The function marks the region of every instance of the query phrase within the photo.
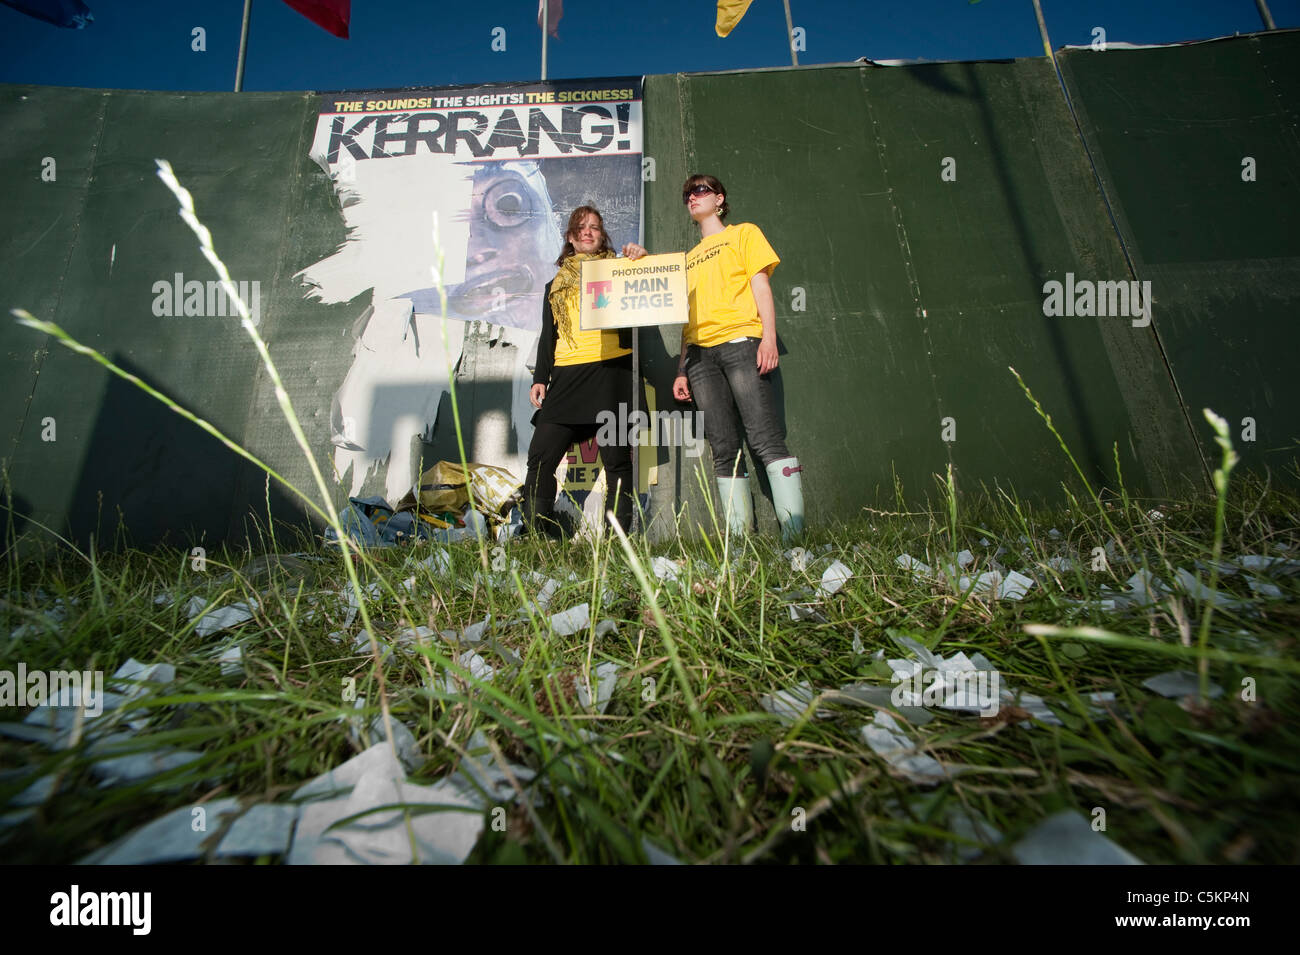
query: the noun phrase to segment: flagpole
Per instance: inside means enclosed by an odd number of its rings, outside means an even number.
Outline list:
[[[1044,46],[1045,54],[1049,60],[1055,67],[1055,61],[1045,21],[1039,0],[1033,0],[1033,6],[1035,11],[1041,38]]]
[[[784,0],[784,7],[787,26],[787,34],[792,60],[792,65],[798,66],[798,62],[794,44],[792,19],[789,0]]]
[[[541,0],[541,4],[543,20],[542,25],[541,68],[541,79],[544,81],[547,77],[547,43],[549,24],[549,0]]]
[[[237,68],[234,91],[238,92],[242,91],[249,30],[252,0],[245,0],[244,5],[240,44],[238,53]]]

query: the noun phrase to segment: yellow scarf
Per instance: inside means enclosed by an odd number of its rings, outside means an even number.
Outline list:
[[[561,335],[571,348],[575,344],[572,331],[577,326],[580,307],[580,291],[581,262],[590,259],[601,259],[615,257],[615,253],[611,249],[592,254],[576,253],[568,257],[562,262],[552,283],[549,301],[551,305],[552,314]]]

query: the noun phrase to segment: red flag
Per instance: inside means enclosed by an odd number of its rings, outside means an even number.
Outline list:
[[[335,36],[346,39],[349,35],[350,9],[351,0],[283,0],[287,5]]]
[[[563,15],[563,0],[539,0],[537,20],[539,28],[543,26],[543,3],[550,7],[547,13],[548,21],[547,27],[549,34],[558,38],[558,24]]]

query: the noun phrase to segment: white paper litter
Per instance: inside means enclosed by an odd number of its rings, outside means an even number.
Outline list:
[[[202,844],[218,831],[222,823],[221,816],[238,810],[238,800],[231,796],[207,803],[182,806],[139,828],[115,843],[80,860],[80,864],[126,865],[140,865],[182,861],[198,858],[203,854]],[[202,809],[201,813],[194,813],[195,808]]]
[[[822,574],[821,581],[817,590],[817,597],[827,597],[833,595],[843,588],[852,576],[852,571],[844,564],[836,559]]]
[[[1022,599],[1035,582],[1030,578],[1015,571],[1010,571],[1002,580],[999,589],[999,595],[1000,599],[1018,600]]]
[[[933,758],[918,751],[918,747],[906,734],[890,714],[877,709],[872,723],[865,725],[861,728],[861,735],[869,747],[911,782],[924,785],[933,785],[953,775]]]
[[[928,565],[906,554],[902,554],[896,560],[896,565],[905,570],[910,570],[916,576],[932,576],[933,572],[932,568]]]
[[[141,827],[109,846],[99,850],[80,860],[80,864],[151,864],[182,861],[198,858],[203,854],[201,844],[212,838],[225,823],[225,818],[239,811],[237,798],[226,798],[201,805],[181,807]],[[214,853],[216,857],[280,855],[287,852],[299,809],[292,805],[262,803],[251,807],[235,819]],[[194,813],[195,808],[202,808],[202,814]]]
[[[405,647],[413,647],[419,645],[427,645],[432,642],[432,638],[436,635],[433,629],[424,625],[420,625],[413,629],[407,628],[393,634],[388,641],[391,645]],[[455,631],[443,631],[440,636],[446,638],[448,633],[455,633]],[[368,648],[368,637],[365,642]]]
[[[299,796],[342,791],[341,795],[308,803],[302,807],[288,862],[292,864],[389,864],[425,863],[458,864],[464,861],[480,836],[484,822],[482,811],[455,783],[444,779],[432,787],[410,784],[387,743],[379,743],[299,790]],[[396,808],[370,813],[343,825],[334,825],[347,817],[395,803],[411,805],[448,804],[458,808],[415,814]]]
[[[1004,836],[977,810],[958,806],[951,806],[946,818],[946,825],[951,833],[978,845],[966,845],[954,844],[949,847],[960,862],[968,862],[978,857],[986,850],[981,847],[999,844]]]
[[[940,850],[947,864],[967,863],[980,856],[988,848],[1001,842],[1003,835],[978,810],[952,801],[945,802],[935,815],[934,800],[938,794],[920,794],[908,800],[909,814],[897,800],[891,800],[885,803],[885,809],[894,817],[900,819],[930,819],[930,825],[945,829],[958,838],[976,844],[972,845],[947,840]]]
[[[641,845],[649,865],[683,865],[681,861],[674,856],[660,849],[643,836],[641,840]]]
[[[681,571],[680,564],[666,557],[656,556],[651,558],[651,569],[656,578],[663,581],[676,581]]]
[[[807,620],[823,624],[829,623],[829,620],[812,605],[804,603],[790,603],[788,607],[792,623]]]
[[[421,765],[423,760],[413,733],[404,723],[390,715],[394,734],[394,742],[399,760],[407,769],[413,771]],[[371,739],[377,741],[387,741],[387,736],[381,713],[373,719],[369,728]]]
[[[294,822],[298,819],[299,807],[290,805],[265,803],[252,806],[234,822],[219,846],[216,855],[220,857],[282,855],[288,851],[292,836]]]
[[[1195,672],[1180,670],[1162,673],[1151,677],[1143,681],[1142,686],[1162,696],[1169,698],[1180,698],[1200,693],[1200,684],[1199,677]],[[1209,682],[1208,692],[1211,699],[1215,699],[1223,695],[1223,688],[1217,684]]]
[[[988,659],[978,651],[969,657],[960,651],[947,659],[930,651],[917,641],[902,634],[895,633],[890,636],[900,646],[913,652],[919,660],[887,659],[887,664],[898,678],[893,689],[898,691],[901,703],[910,709],[901,711],[911,720],[911,712],[921,712],[927,690],[932,694],[943,694],[942,701],[931,699],[940,708],[963,712],[977,712],[985,716],[995,715],[980,707],[980,689],[997,694],[997,707],[1016,706],[1028,712],[1033,718],[1054,726],[1064,726],[1063,722],[1040,696],[1011,688],[1001,677]],[[1089,714],[1092,719],[1106,719],[1110,714],[1109,704],[1114,704],[1116,697],[1112,691],[1086,693],[1083,698],[1090,703]],[[937,676],[923,685],[919,694],[910,680],[921,671],[935,671]],[[969,675],[973,671],[986,671],[997,676],[995,682],[981,684],[977,678]],[[1023,728],[1032,728],[1033,720],[1021,720],[1018,725]]]
[[[1003,688],[1001,695],[1001,702],[1006,705],[1018,707],[1026,711],[1035,719],[1048,725],[1059,727],[1064,726],[1064,722],[1050,709],[1042,697],[1027,692]],[[1115,694],[1109,691],[1092,693],[1083,695],[1083,699],[1089,702],[1089,717],[1095,720],[1106,719],[1110,714],[1103,704],[1115,702]],[[1031,728],[1033,724],[1032,720],[1022,720],[1018,725],[1023,728]],[[1070,712],[1067,701],[1062,701],[1061,706]]]
[[[1041,822],[1017,842],[1010,851],[1021,865],[1142,865],[1142,861],[1110,841],[1103,833],[1093,830],[1087,819],[1072,810],[1063,810]]]
[[[358,614],[360,606],[356,592],[352,585],[350,580],[340,595],[345,599],[347,607],[344,623],[345,628],[350,627]],[[382,594],[382,587],[377,580],[364,587],[363,592],[369,599],[378,599]]]
[[[97,717],[85,712],[82,735],[89,737],[95,732],[95,727],[106,729],[115,722],[115,718],[105,718],[114,714],[126,703],[156,690],[161,691],[175,679],[175,667],[167,663],[145,664],[130,657],[105,682],[105,687],[100,699],[102,710]],[[63,687],[52,698],[51,705],[34,707],[22,721],[27,725],[51,729],[54,736],[40,741],[57,748],[64,748],[77,718],[84,697],[79,687]],[[126,724],[136,730],[144,729],[148,722],[148,715],[140,715]],[[3,729],[8,724],[0,724],[0,733],[16,735]],[[91,694],[86,694],[86,702],[92,703]]]
[[[3,833],[7,830],[22,825],[35,817],[37,811],[34,807],[25,809],[20,809],[8,812],[0,813],[0,833]]]
[[[999,704],[1000,677],[995,671],[977,668],[973,661],[960,651],[949,658],[934,656],[935,667],[924,668],[918,661],[895,659],[887,660],[887,664],[894,673],[899,706],[923,707],[928,699],[940,698],[935,704],[944,709],[993,715]],[[935,673],[934,677],[924,679],[918,691],[915,679],[927,669]],[[980,686],[987,692],[987,698],[980,701]],[[989,672],[989,677],[976,677],[979,672]]]
[[[463,669],[467,670],[474,679],[482,682],[486,682],[491,680],[495,671],[481,656],[472,650],[467,650],[458,659],[458,665]],[[445,672],[443,676],[442,689],[449,693],[458,692],[457,682],[462,678],[451,672]]]
[[[1272,575],[1291,575],[1300,573],[1300,561],[1285,558],[1248,554],[1231,560],[1244,570],[1254,572],[1266,572]]]
[[[46,631],[57,632],[68,617],[67,607],[62,598],[57,598],[53,604],[32,615],[37,617],[38,622],[23,623],[9,633],[10,639],[17,640],[29,636],[38,635]],[[49,596],[42,589],[38,588],[31,596],[35,601],[43,603],[49,601]],[[70,604],[75,606],[77,602],[73,599]]]
[[[997,571],[989,571],[980,574],[973,579],[965,575],[955,576],[953,586],[954,591],[962,593],[971,592],[973,596],[981,597],[987,599],[994,599],[1000,595],[1003,583],[1003,575]]]
[[[393,725],[398,759],[407,770],[414,771],[424,762],[412,731],[390,712],[390,719]],[[387,741],[388,738],[382,713],[375,713],[366,728],[370,744]],[[361,735],[362,717],[359,715],[347,717],[350,740],[359,747],[363,742]],[[363,710],[366,705],[366,697],[357,697],[354,701],[355,710]]]
[[[589,606],[586,602],[577,606],[553,615],[550,619],[550,627],[557,636],[568,636],[590,626]]]
[[[498,805],[511,805],[517,802],[518,794],[504,771],[493,756],[482,730],[475,730],[464,748],[466,754],[459,764],[458,770],[448,779],[460,788],[468,800],[483,809]],[[510,773],[525,791],[535,776],[534,771],[523,765],[506,762]],[[542,800],[540,794],[530,795],[530,799],[536,804]]]
[[[451,561],[450,554],[444,549],[435,549],[431,554],[418,564],[425,567],[435,576],[443,576],[451,571]]]
[[[11,799],[10,806],[31,807],[42,805],[53,794],[55,779],[55,774],[50,774],[40,777]],[[4,781],[9,782],[11,778],[10,771],[6,771]],[[23,775],[23,770],[15,770],[16,775]]]
[[[60,744],[61,738],[66,736],[66,731],[61,731],[51,727],[27,722],[11,721],[0,721],[0,735],[16,739],[41,743],[50,748],[63,748]]]
[[[974,578],[961,574],[959,568],[973,561],[973,555],[968,551],[963,551],[957,555],[956,563],[948,562],[942,566],[943,573],[937,578],[958,593],[965,593],[974,586],[973,595],[988,598],[995,596],[999,599],[1021,600],[1035,583],[1033,579],[1017,572],[1010,571],[1004,575],[995,570],[982,573]],[[896,557],[896,565],[911,572],[915,578],[935,578],[935,573],[929,566],[907,554]]]
[[[491,624],[492,618],[489,614],[485,619],[470,625],[460,631],[454,630],[445,630],[440,632],[439,636],[446,641],[463,645],[476,645],[482,642]]]
[[[1285,596],[1284,592],[1277,586],[1270,582],[1253,578],[1248,581],[1248,585],[1253,592],[1265,597],[1273,599],[1283,599]]]
[[[942,657],[937,656],[922,644],[912,638],[900,633],[890,633],[891,639],[900,646],[914,653],[926,669],[940,669],[942,665]]]
[[[208,637],[212,634],[247,621],[253,618],[255,604],[241,602],[220,608],[215,608],[205,611],[206,602],[201,598],[196,596],[191,598],[187,606],[188,619],[193,622],[197,617],[196,634],[201,637]]]
[[[98,760],[91,765],[91,773],[101,781],[101,789],[141,781],[193,762],[201,757],[200,753],[189,751],[176,751],[169,748],[154,750]],[[183,779],[172,783],[177,788],[190,784],[192,780]]]
[[[612,662],[604,662],[597,665],[594,672],[596,683],[595,706],[598,711],[603,714],[607,708],[617,681],[617,675],[620,669],[618,665]],[[592,698],[590,686],[579,678],[576,685],[578,699],[580,706],[587,707],[592,705]]]
[[[1160,602],[1169,591],[1164,584],[1143,567],[1133,574],[1126,583],[1130,592],[1125,596],[1129,602],[1139,605],[1154,604]]]
[[[886,708],[898,713],[910,726],[922,726],[936,718],[933,713],[924,708],[907,706],[895,706],[892,699],[893,687],[854,683],[841,686],[836,697],[831,698],[829,702],[874,708],[872,709]]]
[[[1179,586],[1183,591],[1194,599],[1211,601],[1218,607],[1226,609],[1237,609],[1251,606],[1251,602],[1236,599],[1212,590],[1201,584],[1193,574],[1182,568],[1176,568],[1176,576]]]
[[[242,647],[238,644],[232,644],[220,650],[215,655],[220,665],[220,672],[223,677],[240,675],[243,671],[242,658]]]
[[[790,725],[803,714],[817,694],[810,683],[804,681],[787,690],[779,690],[772,694],[765,694],[760,697],[759,702],[763,709],[774,715],[785,725]],[[819,708],[814,715],[818,718],[825,718],[832,715],[830,711]]]
[[[539,587],[537,594],[533,601],[539,611],[543,612],[547,610],[555,594],[561,586],[559,582],[535,571],[528,571],[527,578],[530,582]]]

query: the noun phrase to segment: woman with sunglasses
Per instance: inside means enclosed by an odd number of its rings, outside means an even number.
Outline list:
[[[556,277],[546,286],[543,297],[542,327],[530,400],[539,410],[533,415],[534,432],[528,454],[522,511],[528,531],[558,538],[562,530],[553,517],[557,489],[555,470],[575,441],[587,440],[596,435],[602,411],[617,415],[618,404],[629,401],[633,382],[631,349],[622,345],[618,331],[579,329],[581,261],[616,256],[599,211],[584,204],[571,213]],[[634,496],[631,447],[621,443],[600,448],[607,483],[606,510],[613,510],[623,529],[630,529]],[[622,252],[630,260],[647,254],[641,246],[628,242]]]
[[[711,448],[719,496],[732,534],[747,534],[752,522],[752,498],[741,444],[744,436],[767,473],[783,538],[788,540],[803,532],[803,503],[799,461],[788,452],[768,376],[778,365],[774,302],[769,279],[780,260],[758,227],[750,223],[723,225],[730,210],[724,185],[714,176],[695,174],[685,181],[683,199],[702,239],[686,256],[690,309],[672,394],[680,401],[694,400],[703,417],[705,433]]]

